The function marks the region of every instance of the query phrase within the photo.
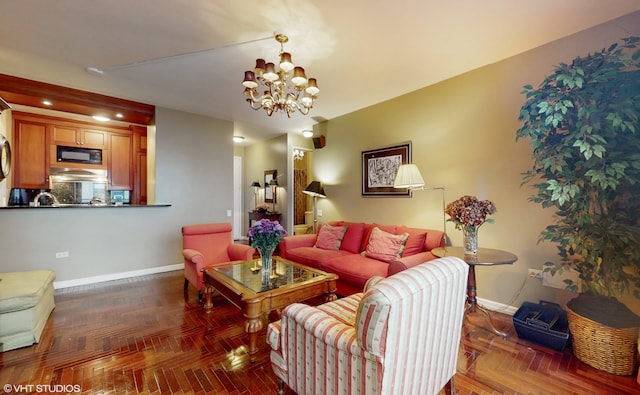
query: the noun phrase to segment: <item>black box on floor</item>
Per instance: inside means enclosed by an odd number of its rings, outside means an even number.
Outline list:
[[[519,338],[533,342],[558,351],[563,351],[569,341],[569,334],[567,316],[566,312],[558,304],[541,300],[538,304],[530,302],[524,302],[523,304],[512,317],[513,323]]]

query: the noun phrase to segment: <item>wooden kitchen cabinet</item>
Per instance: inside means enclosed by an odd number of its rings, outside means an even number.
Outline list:
[[[134,176],[134,185],[132,197],[132,204],[147,205],[147,128],[143,126],[132,125],[131,128],[134,134],[133,135]]]
[[[109,133],[108,163],[109,185],[110,190],[133,190],[133,134]]]
[[[77,121],[37,114],[32,114],[13,111],[14,126],[13,169],[13,186],[17,188],[42,189],[50,189],[49,175],[51,167],[61,167],[61,163],[56,161],[57,145],[97,149],[101,149],[103,154],[103,165],[65,162],[64,167],[95,169],[108,169],[109,190],[131,190],[132,204],[147,204],[147,127],[132,124],[128,127],[114,126],[105,127],[81,121]]]
[[[53,144],[66,146],[87,148],[106,149],[109,132],[104,131],[87,129],[79,127],[75,127],[66,125],[53,125],[52,136]]]
[[[49,179],[49,127],[47,123],[31,118],[26,114],[22,114],[14,111],[12,115],[14,120],[14,142],[13,187],[17,188],[40,189],[46,189],[50,188]]]

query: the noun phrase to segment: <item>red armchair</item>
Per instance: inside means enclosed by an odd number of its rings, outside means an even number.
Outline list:
[[[197,288],[199,297],[199,302],[202,302],[202,298],[203,276],[202,269],[213,265],[235,261],[242,261],[252,259],[256,249],[244,244],[236,244],[232,243],[232,227],[230,223],[213,223],[207,224],[186,225],[182,227],[183,243],[184,271],[185,280],[184,285],[185,294],[190,283]]]

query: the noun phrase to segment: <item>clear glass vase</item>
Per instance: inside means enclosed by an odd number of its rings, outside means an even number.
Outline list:
[[[275,246],[272,247],[258,248],[260,254],[261,260],[261,268],[262,284],[269,284],[270,278],[272,271],[273,254],[275,250]]]
[[[464,255],[477,256],[478,248],[478,226],[468,226],[463,228],[463,241]]]

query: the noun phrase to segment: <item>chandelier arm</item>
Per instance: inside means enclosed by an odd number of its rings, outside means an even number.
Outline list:
[[[250,106],[253,110],[259,110],[263,107],[262,106],[260,103],[252,101],[251,99],[246,99]],[[257,106],[254,106],[254,104],[257,104]]]
[[[304,107],[298,106],[298,111],[302,114],[304,115],[308,115],[310,111],[311,107]]]
[[[249,95],[249,98],[247,98],[247,101],[251,101],[255,102],[258,101],[258,98],[256,98],[255,93],[258,93],[254,90],[250,90],[248,91]]]

